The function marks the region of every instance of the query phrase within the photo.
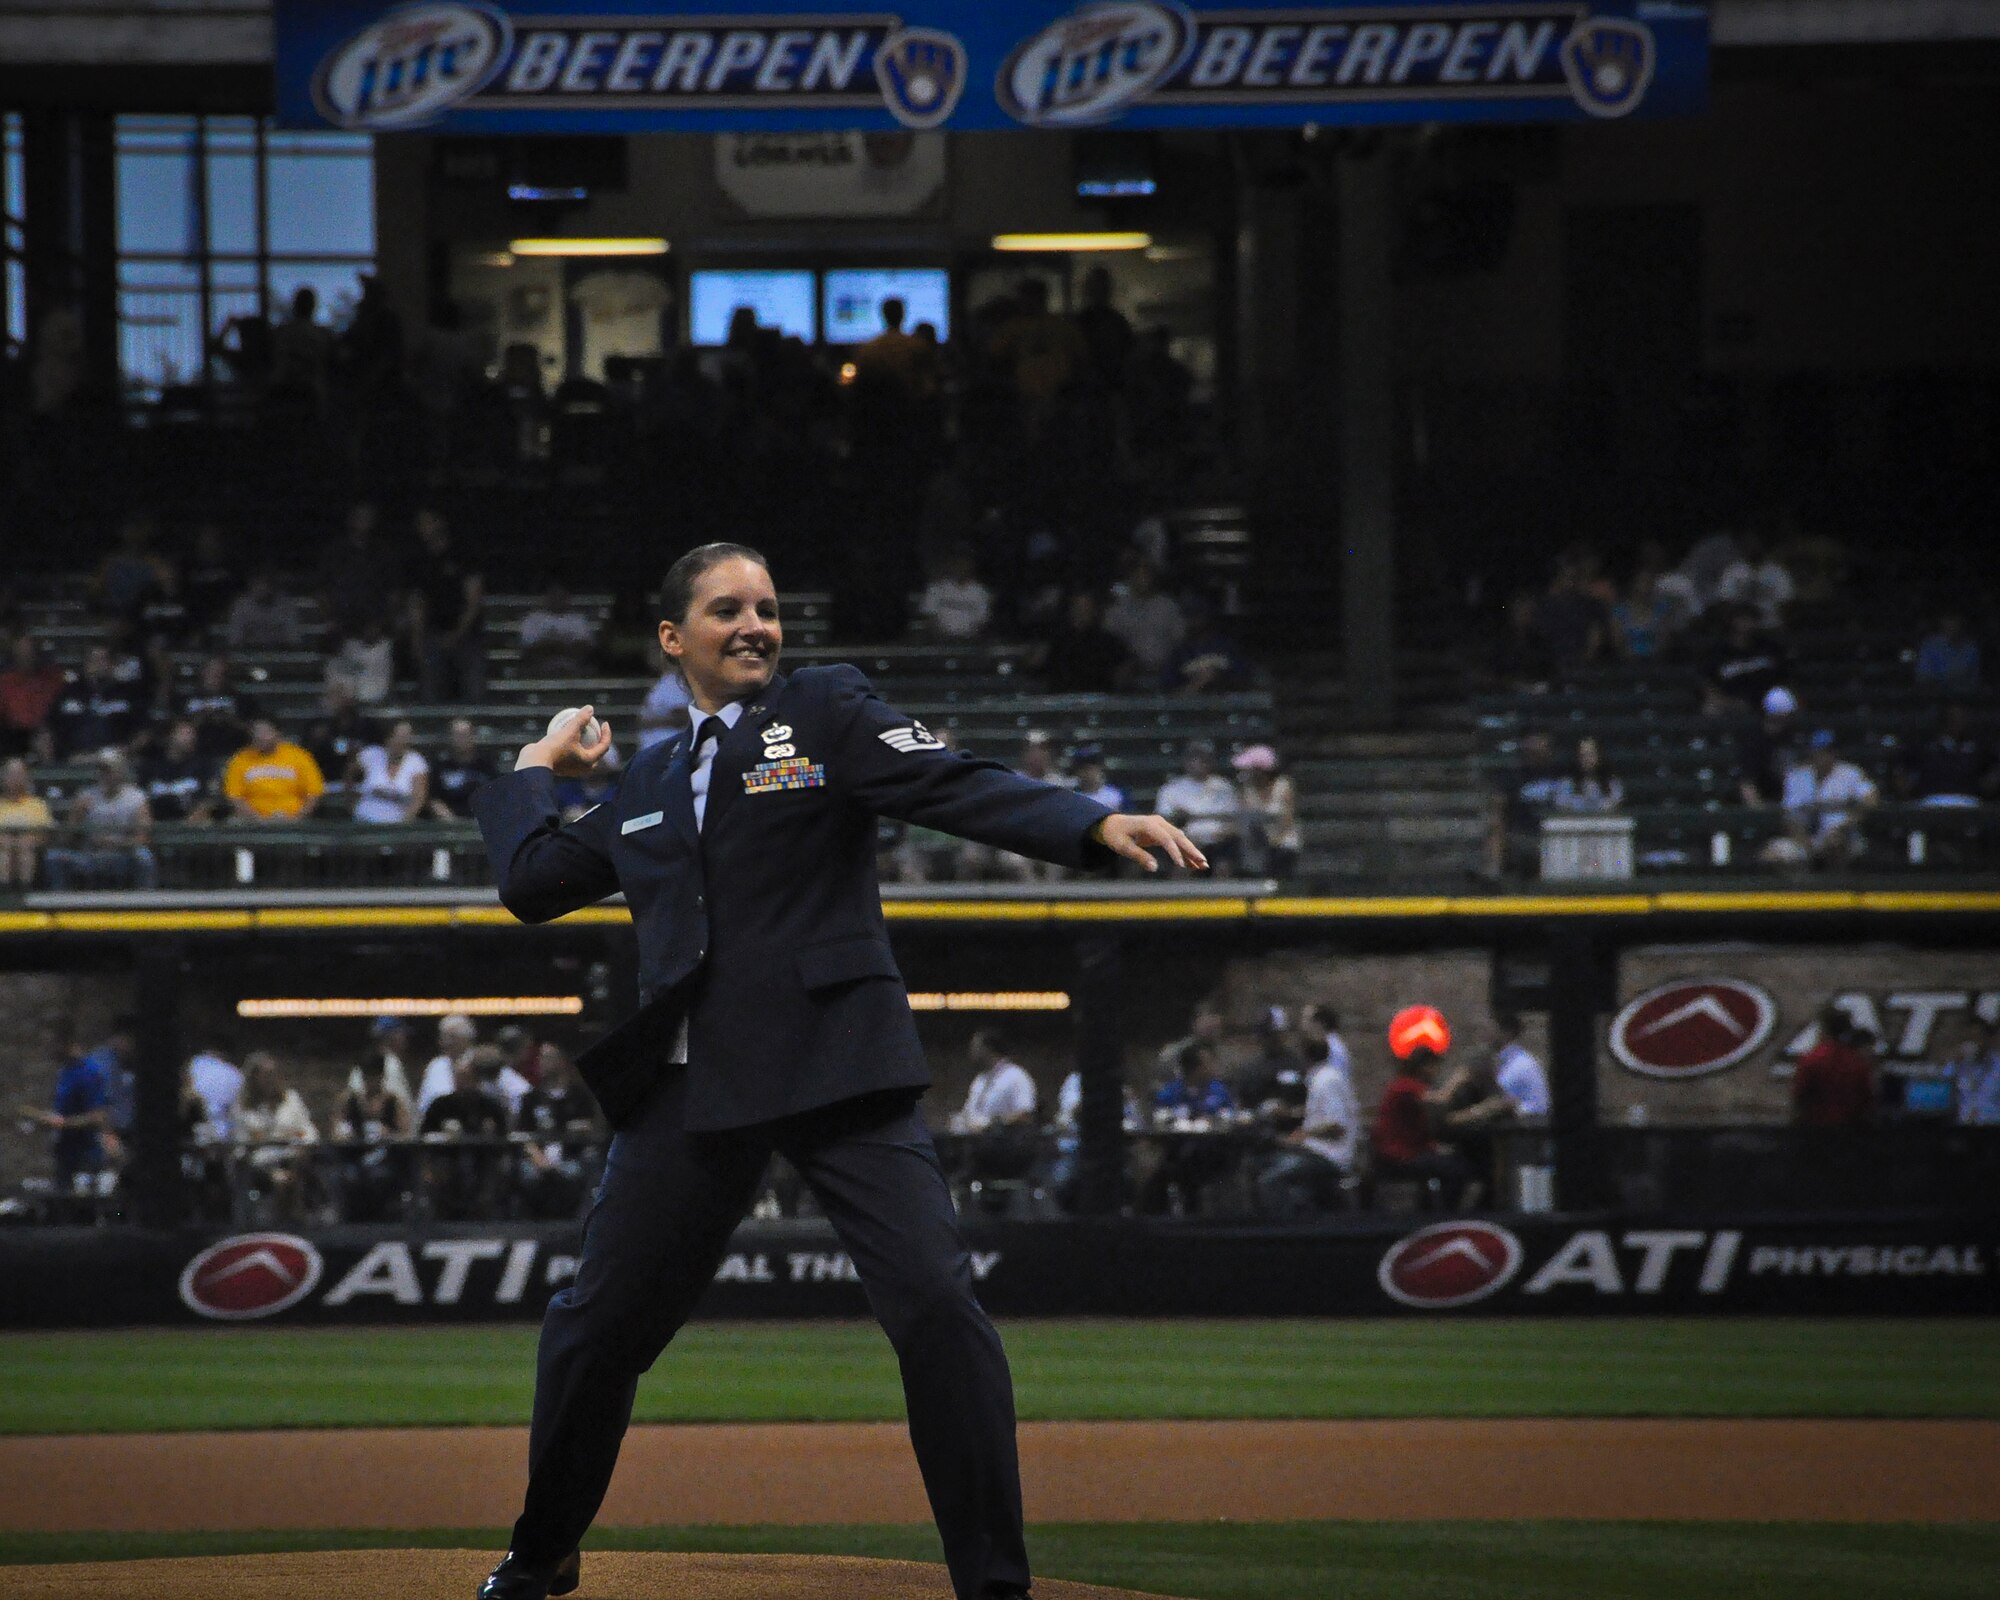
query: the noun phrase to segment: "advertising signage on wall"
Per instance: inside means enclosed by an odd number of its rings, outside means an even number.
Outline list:
[[[714,0],[684,11],[654,0],[276,0],[278,108],[285,125],[369,131],[540,132],[1073,128],[1590,120],[1697,112],[1706,94],[1708,7],[1683,0],[1329,0],[1278,7],[1235,0],[914,0],[908,10],[777,10],[756,0]]]

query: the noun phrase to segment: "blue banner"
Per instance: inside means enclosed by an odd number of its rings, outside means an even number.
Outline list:
[[[907,11],[778,12],[753,0],[711,0],[699,13],[667,11],[659,0],[425,0],[393,6],[359,0],[276,0],[278,111],[284,125],[361,131],[550,132],[1283,126],[1451,121],[1542,122],[1685,114],[1702,109],[1707,81],[1708,9],[1676,0],[1417,0],[1402,5],[1333,0],[1291,5],[1145,0],[915,0]]]

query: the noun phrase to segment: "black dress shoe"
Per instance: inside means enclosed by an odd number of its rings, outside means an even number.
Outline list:
[[[510,1552],[480,1587],[475,1600],[547,1600],[573,1592],[580,1583],[580,1554],[575,1551],[554,1566],[527,1561]]]

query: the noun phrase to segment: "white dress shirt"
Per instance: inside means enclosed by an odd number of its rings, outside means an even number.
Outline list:
[[[976,1077],[970,1086],[962,1115],[965,1130],[978,1133],[994,1125],[1033,1115],[1037,1104],[1037,1092],[1033,1079],[1022,1066],[1009,1060],[1003,1060]]]
[[[1500,1090],[1514,1101],[1519,1114],[1523,1116],[1547,1116],[1550,1111],[1550,1097],[1545,1073],[1539,1061],[1516,1040],[1508,1043],[1496,1054],[1495,1077]]]
[[[1336,1136],[1306,1136],[1302,1142],[1307,1149],[1347,1171],[1355,1160],[1359,1130],[1359,1110],[1351,1079],[1349,1051],[1338,1035],[1327,1035],[1328,1057],[1309,1073],[1302,1127],[1307,1130],[1337,1125],[1342,1131]]]

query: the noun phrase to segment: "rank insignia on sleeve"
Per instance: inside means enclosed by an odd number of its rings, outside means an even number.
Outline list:
[[[901,753],[942,750],[947,747],[920,722],[913,722],[909,727],[891,729],[881,732],[878,736],[884,743]]]
[[[743,785],[745,794],[758,794],[823,787],[826,781],[824,765],[801,756],[791,756],[783,759],[762,761],[743,773]]]

